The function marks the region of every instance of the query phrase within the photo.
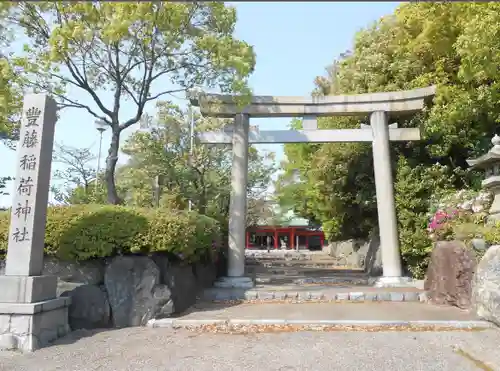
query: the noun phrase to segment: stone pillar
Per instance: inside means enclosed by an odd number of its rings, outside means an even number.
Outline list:
[[[232,160],[231,183],[231,195],[229,211],[228,272],[228,277],[224,277],[215,283],[215,287],[231,287],[242,288],[253,287],[253,281],[249,278],[244,276],[245,272],[245,258],[247,199],[248,157],[248,153],[249,143],[248,139],[249,131],[249,116],[244,114],[235,115],[232,148],[233,157]]]
[[[372,112],[370,119],[370,123],[373,134],[373,148],[374,170],[376,189],[378,216],[380,235],[381,252],[383,269],[383,275],[376,284],[378,286],[398,286],[409,280],[402,277],[402,268],[399,245],[395,204],[393,180],[390,155],[390,147],[388,117],[386,112],[382,111]]]
[[[67,333],[69,329],[67,321],[69,298],[56,298],[57,277],[53,276],[42,276],[44,240],[54,134],[57,107],[55,102],[45,94],[32,94],[25,97],[21,120],[20,137],[17,150],[16,174],[10,226],[5,275],[0,277],[0,324],[8,324],[8,326],[0,326],[0,349],[19,349],[25,351],[32,351]]]

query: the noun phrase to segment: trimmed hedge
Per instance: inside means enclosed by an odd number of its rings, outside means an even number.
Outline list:
[[[219,223],[213,219],[193,212],[185,212],[159,209],[155,210],[108,205],[73,205],[48,207],[45,240],[45,254],[65,260],[85,260],[131,254],[147,254],[159,252],[172,254],[188,262],[196,262],[214,253],[212,244],[219,239],[220,233]],[[8,242],[8,233],[10,217],[10,212],[0,212],[0,256],[6,253]]]

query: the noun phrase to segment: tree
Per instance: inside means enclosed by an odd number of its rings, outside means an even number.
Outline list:
[[[233,37],[236,18],[235,8],[220,2],[142,2],[24,2],[4,4],[9,13],[5,20],[8,26],[24,33],[30,41],[24,46],[24,53],[16,58],[16,65],[22,67],[30,87],[37,91],[48,91],[56,97],[62,107],[72,107],[84,110],[96,118],[104,121],[111,129],[111,141],[106,162],[105,178],[109,202],[115,204],[120,202],[115,184],[115,172],[118,158],[121,132],[139,121],[147,104],[162,96],[204,85],[226,92],[248,93],[246,78],[254,70],[255,56],[250,45]],[[77,91],[85,92],[89,102],[78,101],[72,94]],[[135,107],[134,114],[127,118],[123,117],[124,105]],[[112,97],[107,97],[105,92],[109,92]]]
[[[53,175],[54,179],[63,181],[62,185],[58,187],[52,187],[52,191],[55,195],[55,199],[59,202],[70,203],[76,202],[69,202],[72,194],[75,188],[81,188],[81,195],[85,197],[89,197],[91,193],[91,187],[92,181],[96,182],[96,171],[91,164],[95,161],[96,157],[89,148],[77,148],[56,143],[53,155],[53,161],[64,165],[64,170],[56,170]]]
[[[477,186],[477,173],[466,171],[466,159],[484,153],[489,146],[492,135],[497,131],[500,115],[500,82],[497,66],[498,37],[500,33],[498,3],[481,4],[452,2],[442,3],[404,3],[391,15],[382,18],[356,35],[352,50],[335,62],[335,72],[317,80],[318,86],[314,94],[350,94],[411,89],[436,84],[438,88],[433,103],[420,114],[410,119],[396,121],[400,127],[420,127],[423,139],[419,142],[392,145],[392,156],[395,175],[396,202],[403,258],[416,277],[423,274],[430,249],[432,245],[426,234],[428,208],[431,195],[449,189]],[[320,221],[331,239],[367,236],[377,223],[371,145],[346,143],[317,145],[297,144],[284,146],[288,161],[285,165],[281,184],[298,168],[301,184],[285,185],[279,189],[282,202],[291,202],[296,210],[305,216],[310,215]],[[350,118],[319,118],[319,126],[323,128],[358,128],[362,120]]]
[[[190,151],[190,125],[187,112],[168,102],[159,102],[157,123],[147,132],[139,132],[132,134],[123,147],[123,152],[130,157],[128,163],[117,171],[118,182],[128,193],[127,202],[148,207],[153,206],[153,183],[158,176],[161,180],[162,190],[162,205],[174,203],[178,207],[187,208],[188,201],[192,202],[193,209],[203,214],[212,215],[218,214],[227,216],[229,204],[231,164],[231,152],[228,146],[209,146],[201,144],[195,136],[193,149]],[[269,185],[274,169],[272,153],[261,155],[254,147],[249,148],[249,179],[247,188],[249,195],[249,215],[256,213],[258,208],[255,201],[262,198]],[[194,125],[197,131],[218,129],[222,127],[227,121],[193,115]]]

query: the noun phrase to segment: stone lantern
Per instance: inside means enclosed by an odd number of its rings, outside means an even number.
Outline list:
[[[489,210],[488,221],[500,221],[500,136],[496,135],[491,140],[493,146],[486,154],[475,159],[468,159],[467,162],[472,169],[480,169],[485,171],[485,178],[482,182],[482,187],[485,191],[493,193],[493,201]]]

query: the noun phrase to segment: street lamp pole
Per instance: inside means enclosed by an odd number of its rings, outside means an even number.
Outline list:
[[[99,133],[100,136],[99,141],[99,145],[97,161],[97,167],[95,183],[95,191],[96,195],[95,195],[97,198],[98,186],[98,178],[100,171],[100,165],[102,146],[103,133],[106,129],[106,123],[102,120],[97,120],[95,123],[96,129]]]
[[[188,118],[190,121],[190,144],[189,153],[191,165],[192,165],[193,158],[194,140],[194,117],[192,107],[190,104],[188,107]],[[191,198],[188,201],[188,210],[191,211],[193,207]]]

